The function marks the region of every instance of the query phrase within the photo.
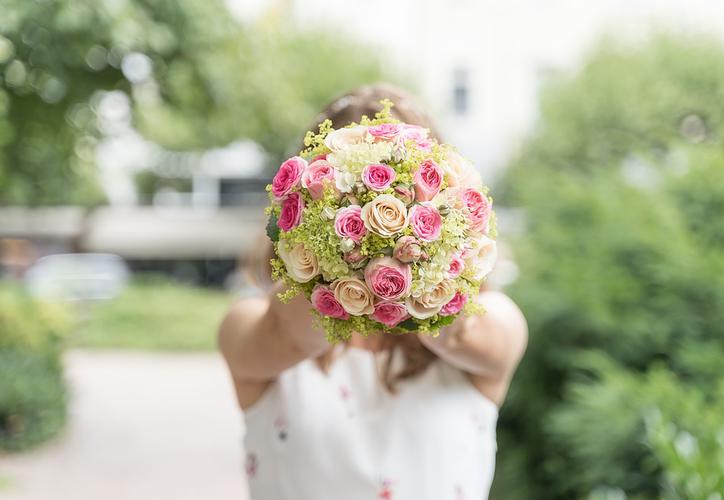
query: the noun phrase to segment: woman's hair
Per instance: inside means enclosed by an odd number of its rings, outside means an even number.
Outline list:
[[[367,116],[371,118],[382,109],[381,101],[388,98],[394,105],[390,111],[393,117],[403,122],[421,126],[430,130],[431,135],[441,141],[440,136],[431,118],[413,95],[403,89],[387,83],[378,83],[360,87],[344,94],[331,101],[318,116],[310,128],[314,132],[323,121],[329,119],[335,129],[345,126],[352,122],[359,122],[362,116]]]
[[[316,130],[319,124],[328,119],[332,122],[334,128],[340,128],[352,122],[357,122],[365,115],[371,118],[382,109],[381,100],[388,99],[394,104],[391,111],[394,117],[406,123],[422,126],[430,130],[431,135],[440,139],[432,120],[411,94],[393,85],[380,83],[360,87],[336,98],[328,105],[316,119],[310,130]],[[394,392],[396,383],[415,376],[425,371],[432,361],[436,360],[436,355],[426,348],[415,334],[383,335],[382,347],[388,354],[380,372],[381,380],[390,391]],[[255,268],[257,282],[265,281],[271,284],[269,261],[273,254],[273,247],[269,244],[258,258],[258,263]],[[334,359],[334,350],[330,349],[316,359],[322,371],[328,371]],[[403,363],[401,369],[393,371],[393,359],[398,350],[402,355]]]

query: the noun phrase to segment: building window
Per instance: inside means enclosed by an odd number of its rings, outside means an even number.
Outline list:
[[[453,72],[453,106],[455,114],[460,115],[464,115],[468,113],[469,107],[469,71],[465,68],[456,68]]]

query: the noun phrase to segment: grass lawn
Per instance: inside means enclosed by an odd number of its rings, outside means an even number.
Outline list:
[[[155,277],[136,278],[116,299],[89,305],[80,313],[81,319],[71,342],[74,346],[101,348],[120,348],[154,350],[210,350],[216,347],[216,330],[224,312],[233,300],[232,296],[224,292],[194,287]]]
[[[0,477],[0,491],[9,489],[11,485],[11,480],[8,478],[1,476]]]

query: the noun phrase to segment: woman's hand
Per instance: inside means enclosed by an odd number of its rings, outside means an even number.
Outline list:
[[[235,380],[254,381],[270,381],[286,369],[308,358],[316,357],[330,348],[323,331],[315,327],[310,310],[312,306],[303,296],[297,296],[287,304],[282,304],[277,297],[277,293],[283,289],[279,284],[271,291],[266,299],[244,299],[237,302],[226,315],[219,329],[219,346],[231,370]]]
[[[502,403],[507,387],[527,344],[527,325],[523,314],[514,302],[502,292],[485,291],[478,296],[477,300],[486,310],[486,314],[471,316],[461,316],[451,325],[442,329],[441,333],[436,337],[421,335],[421,341],[432,351],[448,363],[469,374],[474,384],[489,397],[498,403]]]

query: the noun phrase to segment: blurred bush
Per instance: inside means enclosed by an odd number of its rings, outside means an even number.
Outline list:
[[[530,345],[501,416],[499,465],[494,494],[500,499],[657,498],[715,499],[724,496],[722,458],[724,454],[724,395],[720,381],[724,378],[724,188],[724,109],[719,104],[724,96],[724,48],[719,41],[697,36],[655,36],[639,45],[604,41],[577,74],[553,79],[542,92],[540,122],[507,173],[500,191],[504,204],[523,207],[527,229],[515,244],[521,277],[510,291],[527,315],[530,325]]]
[[[0,449],[12,451],[22,449],[38,443],[56,434],[64,423],[66,414],[66,390],[61,362],[62,340],[69,326],[68,318],[62,310],[52,306],[38,303],[21,290],[9,284],[0,284]]]
[[[382,79],[383,69],[376,55],[336,34],[325,35],[317,30],[299,31],[289,26],[280,18],[269,17],[259,26],[244,25],[231,17],[223,0],[4,0],[0,17],[0,204],[92,204],[103,199],[96,181],[95,146],[104,133],[114,132],[98,118],[104,91],[120,91],[130,99],[134,126],[150,139],[171,150],[197,150],[225,145],[240,138],[254,139],[269,152],[272,163],[294,148],[322,105],[335,94],[361,84]],[[108,111],[112,115],[125,112],[116,106]]]

